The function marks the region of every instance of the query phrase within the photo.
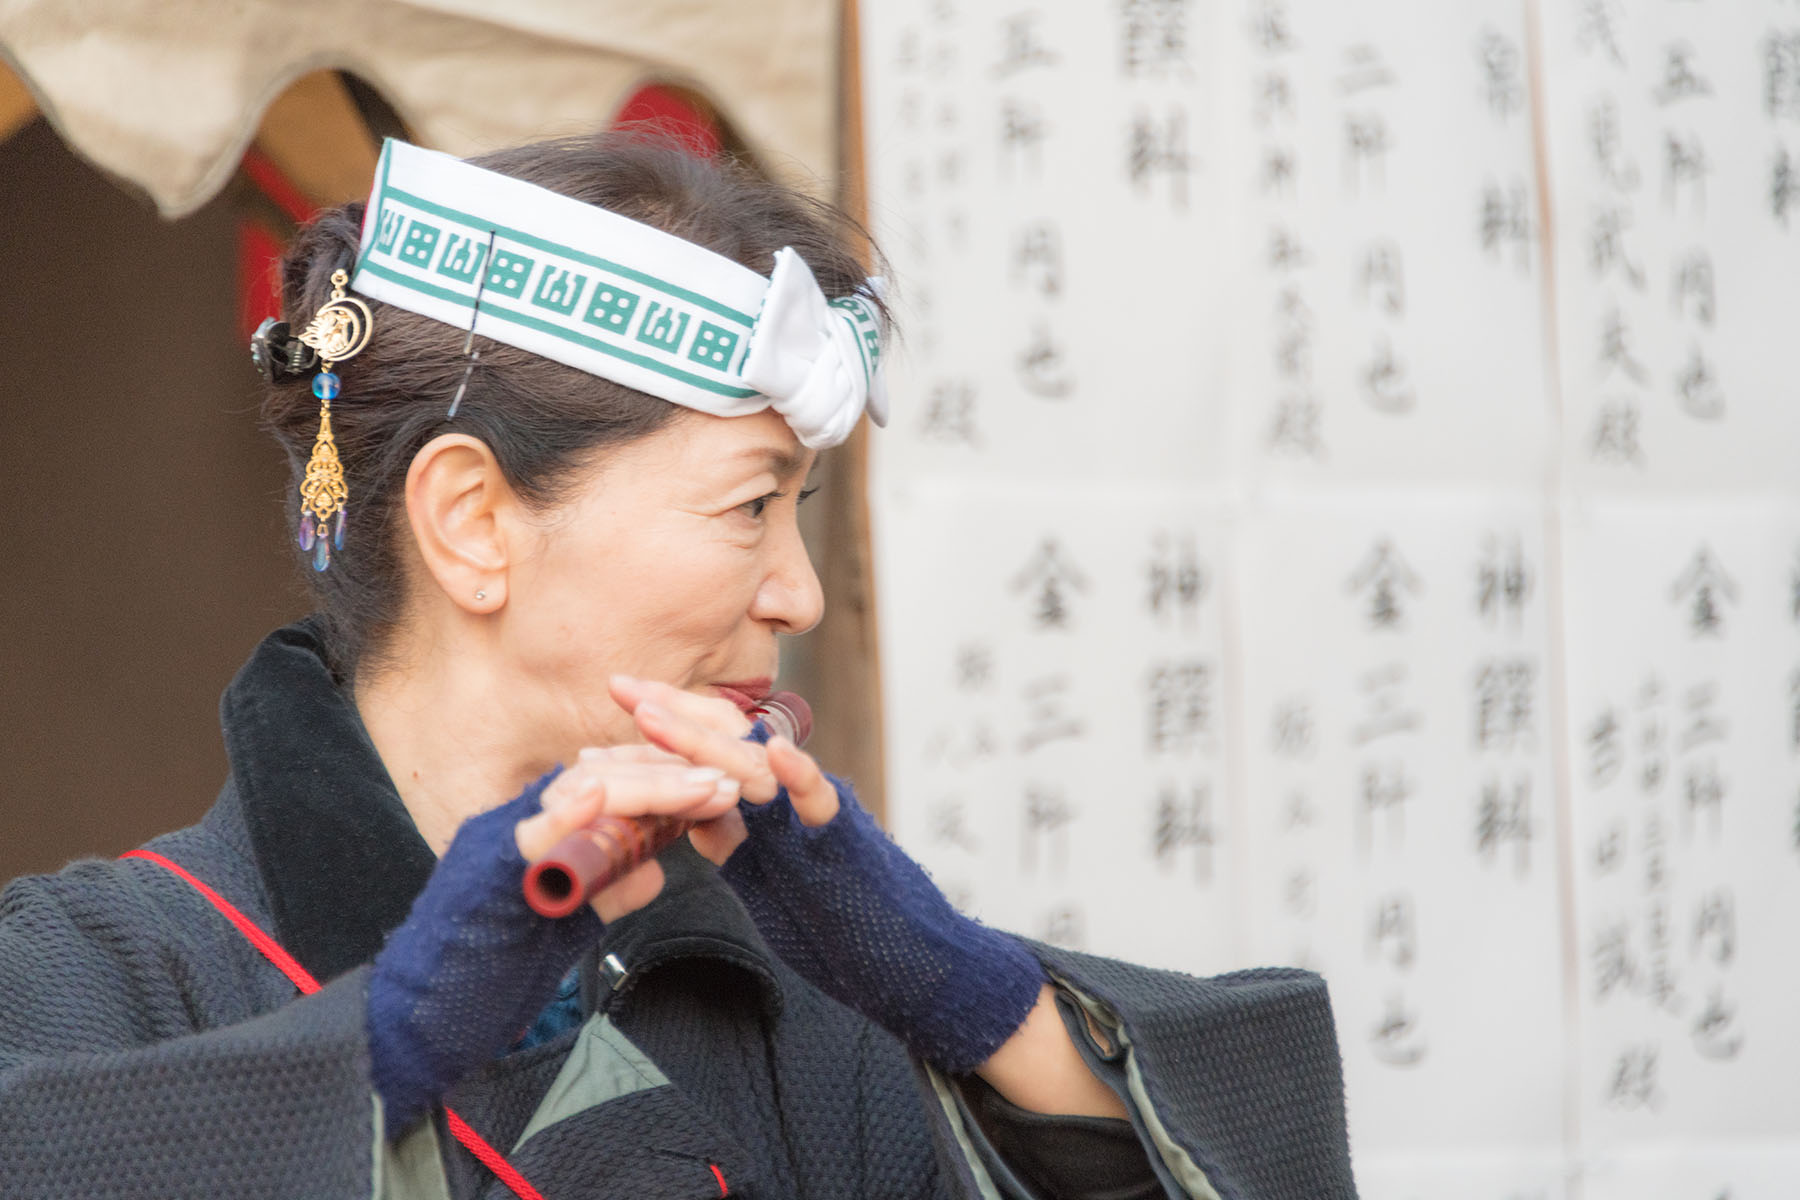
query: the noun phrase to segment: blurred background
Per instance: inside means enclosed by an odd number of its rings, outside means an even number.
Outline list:
[[[534,137],[646,120],[700,154],[731,153],[865,216],[884,254],[903,330],[890,377],[895,422],[828,455],[808,531],[829,598],[827,622],[796,645],[783,673],[817,708],[819,757],[846,773],[956,900],[991,923],[1063,944],[1198,973],[1289,962],[1325,972],[1339,1021],[1360,1187],[1375,1200],[1786,1200],[1800,1194],[1800,1024],[1791,1019],[1792,931],[1800,921],[1800,491],[1789,461],[1800,439],[1791,329],[1800,292],[1800,7],[1787,0],[1378,0],[1060,0],[986,6],[946,0],[607,3],[323,0],[315,5],[19,1],[0,10],[0,440],[11,565],[0,601],[0,878],[120,850],[202,814],[223,778],[216,697],[259,637],[307,607],[280,507],[286,468],[258,427],[247,334],[272,309],[272,266],[286,237],[318,207],[363,197],[384,135],[465,155]]]

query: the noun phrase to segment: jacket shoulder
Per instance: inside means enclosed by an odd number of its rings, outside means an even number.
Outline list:
[[[245,1018],[291,990],[202,895],[163,867],[140,859],[89,859],[75,861],[56,873],[17,878],[0,891],[0,992],[9,999],[0,1009],[0,1061],[34,1054],[130,1047]],[[266,905],[249,862],[210,816],[197,825],[154,839],[147,847],[181,864],[260,921]],[[280,987],[255,982],[266,972]]]

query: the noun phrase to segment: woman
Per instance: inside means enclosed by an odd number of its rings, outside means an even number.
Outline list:
[[[232,682],[221,709],[232,775],[207,818],[115,863],[87,862],[9,887],[0,918],[0,1173],[11,1196],[1125,1196],[1350,1197],[1336,1046],[1320,981],[1288,970],[1197,980],[1033,945],[962,918],[812,758],[747,715],[772,686],[777,638],[814,625],[823,602],[795,522],[814,452],[885,409],[877,370],[883,309],[855,260],[856,230],[838,214],[741,171],[640,142],[599,137],[526,146],[467,164],[390,143],[370,203],[327,213],[301,232],[284,266],[284,309],[298,340],[272,328],[258,350],[273,383],[264,414],[293,461],[318,616],[271,635]],[[519,898],[525,864],[602,815],[673,814],[699,822],[686,838],[557,921],[533,914]]]

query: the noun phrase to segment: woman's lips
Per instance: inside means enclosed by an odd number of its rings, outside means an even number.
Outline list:
[[[712,684],[711,687],[746,713],[753,709],[770,694],[773,684],[773,678],[764,677],[756,679]]]

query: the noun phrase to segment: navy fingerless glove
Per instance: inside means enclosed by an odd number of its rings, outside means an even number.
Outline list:
[[[460,828],[401,926],[396,929],[374,961],[368,988],[368,1027],[373,1085],[382,1098],[389,1132],[406,1128],[471,1071],[496,1058],[530,1026],[582,950],[596,943],[603,925],[586,904],[565,918],[549,919],[532,912],[522,897],[524,863],[513,834],[518,822],[540,811],[542,791],[561,769],[546,774],[509,803],[469,819]]]
[[[888,837],[857,801],[850,785],[833,778],[841,808],[824,826],[808,827],[795,814],[785,790],[767,805],[740,804],[749,836],[720,869],[773,949],[811,984],[898,1036],[921,1059],[954,1074],[972,1072],[1016,1032],[1035,1003],[1045,976],[1039,963],[1022,944],[957,912],[920,867]]]

